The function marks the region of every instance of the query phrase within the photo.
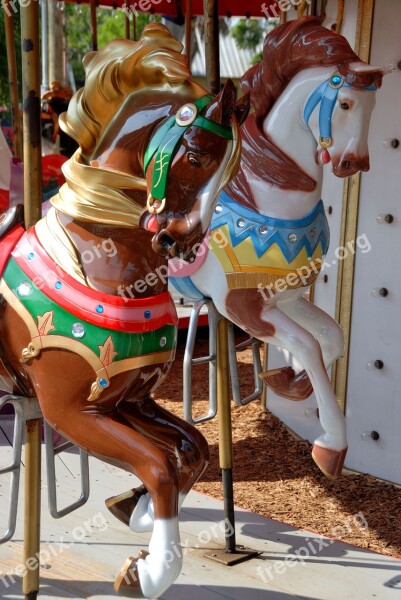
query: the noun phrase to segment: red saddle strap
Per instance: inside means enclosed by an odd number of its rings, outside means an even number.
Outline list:
[[[21,225],[16,225],[0,242],[0,275],[2,274],[10,256],[15,246],[25,232],[25,231]]]

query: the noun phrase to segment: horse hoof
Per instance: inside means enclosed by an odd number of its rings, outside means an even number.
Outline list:
[[[347,452],[347,448],[340,451],[333,449],[326,448],[316,444],[314,444],[312,451],[312,457],[319,468],[326,476],[333,478],[341,474]]]
[[[287,366],[282,368],[270,370],[260,374],[259,376],[266,385],[276,394],[293,401],[299,401],[307,399],[313,393],[313,388],[309,378],[305,370],[304,370],[297,374],[292,367]]]
[[[138,502],[139,498],[143,495],[147,493],[146,487],[142,485],[141,487],[135,488],[124,493],[110,498],[105,501],[106,506],[111,513],[125,525],[129,526],[131,515]]]
[[[142,593],[137,566],[138,559],[145,559],[149,553],[143,550],[141,550],[137,558],[133,558],[131,557],[127,558],[122,568],[116,577],[114,585],[114,591],[119,594],[131,598],[144,598],[144,594]]]

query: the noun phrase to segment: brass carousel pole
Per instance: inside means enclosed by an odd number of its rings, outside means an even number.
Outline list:
[[[205,47],[206,69],[206,88],[216,94],[220,92],[220,74],[219,51],[219,29],[218,6],[218,0],[204,0],[204,31]]]
[[[90,8],[91,22],[92,44],[92,50],[94,51],[98,50],[97,24],[96,5],[96,0],[90,0]]]
[[[8,75],[10,90],[10,94],[14,143],[14,155],[19,158],[22,158],[21,122],[20,117],[18,91],[17,63],[16,58],[14,30],[14,13],[9,0],[5,0],[4,7],[4,13],[5,31],[8,66]]]
[[[23,123],[24,159],[25,226],[29,227],[35,224],[41,216],[42,193],[41,188],[41,140],[40,117],[40,55],[39,32],[39,2],[31,2],[26,5],[21,4],[22,71],[23,77]],[[29,565],[23,576],[23,591],[26,600],[36,600],[39,588],[39,562],[36,558],[40,550],[40,499],[41,477],[41,419],[34,419],[26,422],[25,465],[24,536],[24,565]]]
[[[192,26],[192,0],[186,0],[185,24],[185,50],[187,58],[188,67],[191,69],[191,48]]]

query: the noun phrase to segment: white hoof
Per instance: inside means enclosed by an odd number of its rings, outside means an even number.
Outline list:
[[[147,532],[152,532],[154,525],[154,520],[153,503],[150,497],[149,493],[141,496],[138,502],[131,515],[129,526],[131,530],[138,533]]]

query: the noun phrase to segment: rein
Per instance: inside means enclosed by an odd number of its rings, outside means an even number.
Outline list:
[[[201,111],[213,100],[214,96],[206,95],[192,103],[188,103],[184,105],[158,129],[151,139],[146,150],[144,160],[144,172],[146,172],[152,158],[156,155],[151,188],[147,203],[147,208],[150,214],[159,214],[164,210],[166,203],[166,190],[169,171],[175,153],[182,138],[190,126],[196,126],[229,140],[233,139],[232,128],[217,123],[200,115]]]
[[[336,71],[330,78],[322,83],[313,91],[306,104],[304,111],[304,120],[308,126],[310,117],[315,108],[320,104],[319,115],[319,142],[322,149],[327,150],[333,144],[332,133],[332,115],[337,99],[339,91],[342,87],[347,87],[367,91],[377,91],[375,83],[363,88],[357,88],[347,83],[344,77]]]

